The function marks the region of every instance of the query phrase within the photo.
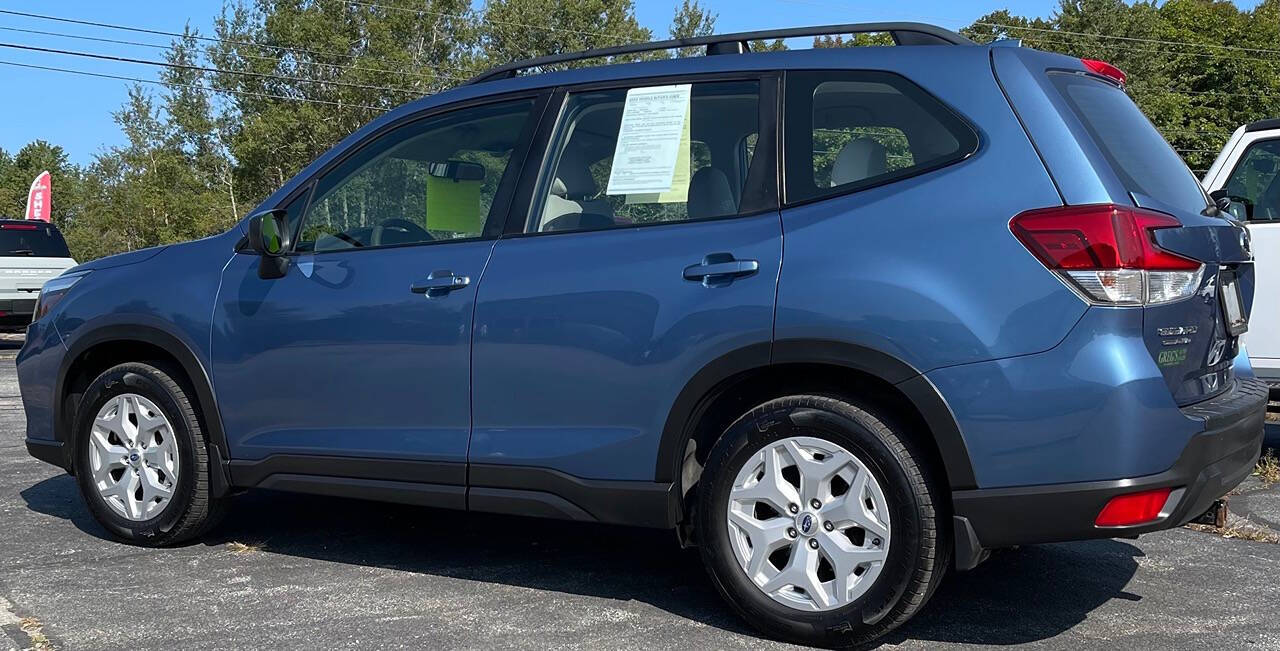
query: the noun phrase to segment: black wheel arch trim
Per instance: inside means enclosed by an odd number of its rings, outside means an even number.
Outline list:
[[[59,367],[55,390],[55,439],[65,441],[71,426],[70,415],[64,404],[69,370],[90,348],[107,343],[143,343],[161,349],[178,362],[193,390],[204,421],[205,433],[211,446],[212,490],[218,496],[226,494],[231,484],[226,462],[230,457],[220,411],[207,370],[189,344],[176,335],[156,325],[142,324],[134,321],[98,325],[85,332],[75,332]]]
[[[693,433],[690,428],[703,405],[704,399],[720,384],[741,373],[781,364],[821,364],[849,368],[876,377],[894,386],[913,404],[931,431],[943,461],[950,488],[956,490],[976,488],[975,474],[959,426],[951,409],[932,382],[911,365],[887,353],[860,345],[831,340],[813,339],[780,339],[771,344],[759,343],[740,348],[713,360],[692,377],[678,395],[669,413],[661,436],[655,470],[655,481],[674,482],[679,475],[685,445]]]

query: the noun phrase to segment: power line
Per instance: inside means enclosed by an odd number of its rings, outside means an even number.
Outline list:
[[[1178,41],[1102,34],[1064,30],[1010,25],[998,23],[980,22],[973,22],[974,25],[1011,29],[1020,29],[1055,34],[1060,34],[1136,42],[1167,45],[1182,47],[1191,47],[1261,53],[1266,54],[1280,54],[1280,49],[1251,48],[1247,47],[1221,45],[1208,43],[1194,43],[1186,41]]]
[[[552,32],[574,33],[582,35],[607,37],[624,43],[639,42],[634,39],[617,34],[606,32],[580,30],[491,19],[481,16],[479,20],[486,23],[541,30]],[[404,12],[430,14],[439,16],[465,19],[469,17],[463,15],[409,7],[401,7],[354,0],[343,0],[345,4],[373,8]]]
[[[421,91],[401,88],[377,86],[330,80],[323,80],[255,72],[230,70],[187,64],[174,63],[94,53],[74,51],[12,43],[0,42],[0,48],[5,48],[74,56],[119,62],[154,66],[219,74],[226,74],[287,81],[333,85],[341,87],[404,93],[421,95]]]
[[[149,48],[168,51],[172,49],[173,45],[168,45],[90,36],[63,32],[30,29],[7,26],[0,26],[0,31],[7,31],[88,41]],[[468,77],[436,73],[424,73],[408,71],[396,71],[383,69],[308,61],[305,65],[348,70],[365,71],[374,73],[397,74],[422,78],[438,78],[442,77],[460,80],[464,80]],[[276,57],[243,53],[236,53],[240,56],[251,59],[275,62],[280,60]]]
[[[38,70],[58,72],[156,85],[174,88],[187,88],[222,94],[270,99],[275,99],[307,103],[368,109],[386,113],[387,108],[353,103],[347,103],[303,97],[299,97],[249,91],[238,91],[222,89],[196,84],[185,84],[103,73],[31,64],[0,60],[0,65],[5,65]]]

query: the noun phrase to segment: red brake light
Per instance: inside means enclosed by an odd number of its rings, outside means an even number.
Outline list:
[[[1011,231],[1047,268],[1054,270],[1105,270],[1124,269],[1189,271],[1199,269],[1200,262],[1163,250],[1155,243],[1153,230],[1182,226],[1177,219],[1165,214],[1110,204],[1069,206],[1025,212],[1015,217],[1010,224]]]
[[[1095,520],[1095,524],[1100,527],[1127,526],[1142,524],[1154,521],[1158,518],[1171,492],[1171,488],[1158,489],[1114,497],[1104,507]]]
[[[1110,79],[1122,86],[1125,84],[1127,77],[1125,73],[1117,67],[1109,63],[1100,60],[1090,59],[1081,59],[1082,64],[1090,71]]]
[[[37,224],[24,224],[13,223],[9,224],[0,224],[0,229],[11,230],[37,230],[40,226]]]

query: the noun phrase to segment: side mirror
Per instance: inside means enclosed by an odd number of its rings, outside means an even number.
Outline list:
[[[1252,202],[1246,198],[1231,195],[1225,187],[1211,192],[1209,196],[1214,200],[1215,204],[1220,211],[1229,213],[1235,218],[1240,221],[1247,221],[1252,218],[1253,208]]]
[[[286,210],[278,209],[255,214],[248,220],[248,233],[247,242],[248,248],[261,257],[259,265],[259,276],[264,279],[284,277],[288,267],[288,259],[287,254],[291,247],[291,234],[288,223]]]

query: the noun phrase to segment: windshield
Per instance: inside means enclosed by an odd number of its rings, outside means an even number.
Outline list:
[[[1053,82],[1129,192],[1136,195],[1145,195],[1168,205],[1199,214],[1208,206],[1207,197],[1192,172],[1123,90],[1115,85],[1082,74],[1053,73]]]
[[[0,224],[0,256],[9,257],[35,257],[70,258],[70,252],[60,232],[52,225],[41,223]]]

